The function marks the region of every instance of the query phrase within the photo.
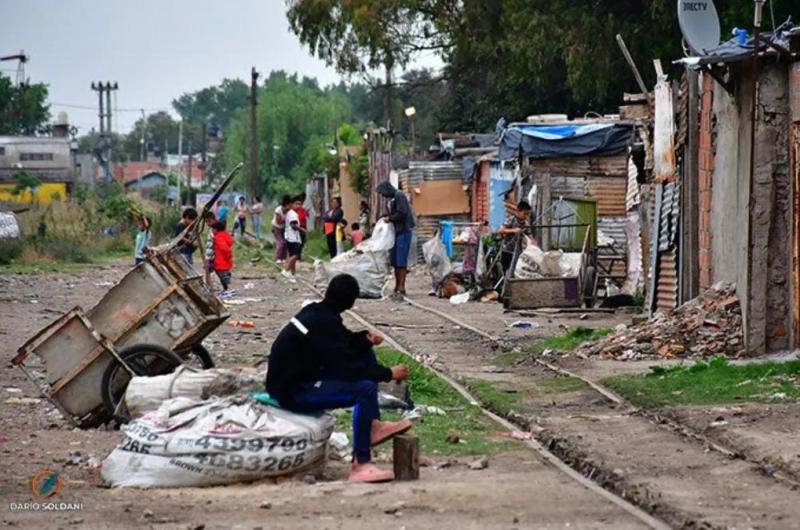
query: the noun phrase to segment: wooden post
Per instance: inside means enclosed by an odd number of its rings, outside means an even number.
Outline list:
[[[395,480],[417,480],[419,477],[419,441],[417,437],[409,435],[398,435],[393,437],[393,457]]]

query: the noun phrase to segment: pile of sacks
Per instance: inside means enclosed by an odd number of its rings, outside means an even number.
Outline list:
[[[650,320],[629,328],[622,329],[597,342],[586,344],[577,349],[576,353],[588,356],[601,355],[623,360],[659,357],[701,357],[721,355],[736,357],[744,355],[741,308],[733,285],[720,283],[714,286],[700,296],[667,313],[658,313]]]
[[[579,275],[582,253],[566,253],[560,250],[556,250],[545,252],[530,238],[526,238],[524,248],[518,257],[514,271],[514,278],[521,279],[537,279],[549,277],[573,278]]]
[[[309,415],[296,414],[282,409],[264,393],[250,394],[263,388],[264,373],[221,369],[198,371],[181,368],[174,373],[155,377],[132,377],[125,395],[125,403],[133,420],[120,428],[126,437],[104,460],[101,471],[102,478],[113,486],[154,487],[205,486],[249,481],[299,472],[319,464],[324,460],[328,441],[335,423],[329,414]]]
[[[328,263],[316,259],[314,263],[315,276],[314,281],[318,287],[324,289],[335,275],[344,273],[352,275],[358,282],[360,289],[359,297],[368,298],[382,298],[384,288],[391,270],[389,259],[389,252],[394,246],[394,230],[393,225],[381,219],[376,224],[370,238],[365,240],[352,250],[336,256]]]

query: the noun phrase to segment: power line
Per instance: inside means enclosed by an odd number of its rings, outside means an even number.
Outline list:
[[[168,112],[173,109],[167,108],[144,108],[139,107],[135,108],[119,108],[115,110],[121,112],[134,112],[138,113],[143,110],[146,112],[157,112],[161,111]],[[52,106],[81,109],[90,110],[96,110],[96,107],[92,106],[67,103],[50,102],[49,104]]]

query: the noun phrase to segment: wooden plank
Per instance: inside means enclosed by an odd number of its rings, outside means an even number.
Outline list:
[[[416,436],[406,435],[398,435],[393,437],[393,460],[395,480],[415,480],[419,479],[419,440]]]
[[[663,188],[663,184],[655,184],[655,213],[652,220],[651,227],[649,251],[649,271],[647,280],[646,307],[648,314],[652,316],[656,295],[656,290],[658,271],[659,242],[661,211]]]
[[[463,180],[431,180],[422,182],[419,193],[412,193],[412,202],[415,213],[420,216],[431,215],[461,214],[470,212],[469,194],[463,188]]]
[[[680,223],[682,232],[680,253],[681,279],[680,302],[685,302],[699,295],[699,140],[699,77],[697,71],[687,70],[687,81],[688,89],[686,101],[688,117],[687,142],[684,153],[684,173],[682,178],[681,209]]]

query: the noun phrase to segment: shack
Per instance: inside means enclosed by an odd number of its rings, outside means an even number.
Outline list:
[[[500,163],[518,163],[513,180],[489,159],[485,163],[490,176],[490,224],[494,227],[499,219],[497,202],[492,203],[491,198],[506,187],[506,212],[510,214],[517,200],[526,199],[534,207],[533,218],[543,225],[574,224],[578,221],[597,227],[592,237],[597,247],[597,281],[601,291],[607,283],[613,283],[631,295],[641,289],[641,259],[640,226],[638,212],[639,196],[638,169],[631,155],[634,145],[636,121],[622,120],[617,116],[569,120],[564,116],[531,116],[526,122],[512,124],[501,132],[498,157]],[[551,230],[544,230],[541,236],[543,246],[547,246],[551,237],[562,237]],[[492,170],[498,177],[491,178]]]
[[[678,303],[693,297],[720,281],[733,283],[742,308],[744,348],[751,353],[800,347],[800,144],[800,29],[788,23],[762,35],[757,44],[752,37],[744,45],[733,40],[701,55],[676,61],[686,67],[683,77],[671,85],[663,77],[656,89],[655,107],[656,125],[663,118],[670,133],[655,141],[656,163],[661,151],[668,163],[655,175],[659,181],[656,198],[662,214],[651,236],[651,246],[655,251],[652,286],[660,285],[663,276],[677,275]],[[676,271],[666,270],[660,263],[673,250],[677,253]],[[672,250],[662,250],[672,237],[679,242]],[[657,307],[656,301],[648,300],[651,308]],[[670,97],[673,89],[678,92],[678,98]]]

